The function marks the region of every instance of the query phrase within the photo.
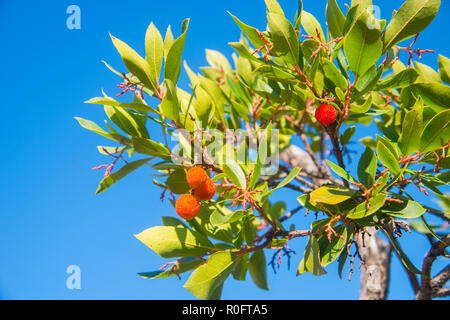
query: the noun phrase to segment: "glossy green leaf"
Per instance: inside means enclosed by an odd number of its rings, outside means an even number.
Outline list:
[[[423,131],[421,139],[421,144],[420,151],[425,152],[432,151],[439,148],[444,145],[449,141],[450,137],[450,110],[446,110],[439,113],[432,118],[426,125]]]
[[[143,83],[146,87],[154,92],[157,92],[158,85],[154,81],[154,74],[151,69],[147,61],[143,58],[127,44],[111,35],[110,35],[114,45],[120,54],[127,69]]]
[[[334,228],[335,232],[341,236],[341,237],[334,235],[330,243],[326,235],[321,237],[319,240],[320,256],[321,261],[321,265],[325,267],[337,259],[346,246],[347,240],[347,230],[345,225],[340,225]]]
[[[230,158],[225,160],[225,162],[222,166],[225,174],[229,177],[234,184],[242,188],[246,188],[246,177],[243,170],[242,169],[237,162]]]
[[[377,167],[377,159],[375,154],[371,148],[367,147],[366,148],[359,161],[358,166],[358,177],[360,181],[366,188],[370,188],[374,184],[375,180],[375,176]]]
[[[341,37],[343,34],[345,22],[345,17],[338,5],[336,1],[337,0],[328,0],[326,8],[326,16],[328,25],[328,29],[332,36],[335,38]]]
[[[338,87],[344,91],[348,90],[347,89],[347,81],[346,79],[334,64],[329,60],[325,58],[322,58],[322,66],[324,73],[325,77],[329,79],[333,82],[336,87]]]
[[[303,274],[308,271],[314,275],[318,276],[323,275],[327,273],[321,264],[320,254],[319,249],[319,245],[315,236],[311,235],[307,244],[305,251],[304,256],[300,263],[298,268],[297,275]]]
[[[342,202],[352,197],[356,192],[355,190],[351,190],[347,188],[339,186],[329,185],[331,186],[324,186],[317,189],[310,193],[310,201],[321,203],[334,205]]]
[[[254,252],[250,259],[248,266],[248,269],[254,283],[260,288],[264,290],[268,290],[270,289],[268,284],[267,275],[266,264],[267,266],[266,258],[263,250],[259,250]]]
[[[385,203],[387,196],[384,194],[378,194],[374,196],[374,197],[369,200],[369,208],[367,208],[367,203],[365,202],[360,203],[358,206],[348,212],[347,217],[351,219],[361,219],[370,215],[376,212],[380,209],[382,208]]]
[[[75,117],[75,118],[83,128],[92,131],[109,139],[112,140],[120,142],[120,143],[129,144],[130,140],[124,137],[119,134],[113,133],[109,133],[105,131],[95,123],[89,120],[84,119],[77,117]]]
[[[133,137],[132,141],[134,148],[138,153],[165,158],[169,158],[171,154],[169,150],[163,145],[157,142],[147,139],[135,137]]]
[[[166,270],[159,270],[151,272],[146,272],[138,273],[138,275],[145,279],[157,279],[170,277],[182,274],[191,270],[195,269],[201,265],[205,263],[203,260],[192,257],[187,257],[182,260],[182,262],[176,265],[171,266]]]
[[[374,17],[367,12],[363,12],[357,19],[345,37],[344,42],[344,51],[348,61],[351,70],[357,75],[361,75],[377,62],[381,55],[382,51],[381,31],[375,28],[371,29],[368,24],[368,19],[372,18]]]
[[[319,32],[320,36],[320,40],[325,43],[325,35],[320,24],[316,18],[310,13],[306,11],[303,10],[302,13],[301,19],[303,28],[309,36],[313,36],[313,37],[317,38],[318,34],[316,33]]]
[[[418,77],[418,75],[417,71],[411,68],[409,68],[395,74],[387,79],[380,82],[378,84],[376,87],[377,90],[383,90],[395,88],[401,88],[406,87],[414,83]]]
[[[339,166],[335,164],[329,160],[327,160],[328,165],[330,166],[331,170],[341,177],[350,182],[356,183],[357,181],[356,179],[351,176],[348,172]]]
[[[166,91],[160,106],[162,112],[169,120],[177,121],[178,119],[180,108],[180,103],[177,96],[177,89],[173,82],[169,79],[165,79],[165,85]]]
[[[279,14],[277,15],[285,16],[283,11],[280,5],[277,1],[278,0],[265,0],[266,6],[268,11],[272,13]]]
[[[442,55],[439,55],[438,61],[439,65],[439,71],[440,77],[445,83],[450,84],[450,59]]]
[[[383,165],[391,172],[395,175],[399,173],[400,171],[399,159],[396,157],[394,152],[392,150],[394,149],[388,146],[380,141],[378,141],[377,146],[377,152],[378,158]]]
[[[247,37],[256,49],[264,45],[264,43],[261,39],[258,33],[257,29],[247,25],[241,21],[236,17],[229,12],[228,12],[232,17],[238,25],[242,31]]]
[[[389,215],[405,219],[414,219],[419,217],[424,214],[426,210],[418,203],[414,201],[405,199],[402,203],[392,202],[388,202],[386,207],[383,210],[383,212]]]
[[[186,172],[182,169],[177,169],[170,174],[166,182],[166,186],[170,189],[169,190],[175,194],[185,194],[189,192],[190,188],[187,182],[186,177]]]
[[[421,97],[426,105],[431,106],[437,113],[449,107],[448,101],[450,101],[450,87],[444,84],[440,83],[415,83],[412,87],[417,95]]]
[[[151,81],[156,85],[159,83],[159,79],[164,51],[164,46],[162,37],[160,33],[157,29],[152,22],[149,26],[146,33],[145,40],[146,61],[148,62]]]
[[[170,48],[167,53],[167,56],[164,67],[164,78],[172,81],[175,86],[179,77],[181,66],[182,59],[182,55],[184,48],[186,34],[188,27],[189,23],[189,19],[185,19],[182,24],[182,33],[172,44]]]
[[[228,277],[230,275],[237,260],[237,256],[230,252],[227,251],[217,252],[211,255],[206,263],[197,268],[191,275],[183,287],[186,289],[199,299],[210,299],[215,298],[214,292],[218,288],[222,286],[224,282]]]
[[[423,109],[423,104],[420,99],[416,104],[417,108],[411,110],[407,112],[403,121],[402,128],[398,144],[400,149],[405,156],[410,155],[419,150],[420,146],[421,135],[422,129],[422,113],[418,109]]]
[[[130,173],[147,163],[151,158],[144,158],[146,159],[142,159],[131,162],[126,164],[117,171],[109,175],[102,180],[96,191],[96,195],[97,194],[101,193],[107,189],[112,185]]]
[[[298,36],[296,33],[291,23],[285,17],[278,14],[268,12],[268,25],[270,29],[272,39],[274,46],[274,50],[281,55],[285,61],[291,64],[298,64],[299,48]]]
[[[393,247],[401,261],[406,268],[412,272],[416,274],[422,274],[422,272],[414,266],[414,265],[410,260],[406,254],[402,249],[395,238],[387,231],[383,228],[381,228],[390,241]]]
[[[397,43],[407,39],[419,33],[429,25],[435,17],[440,7],[441,0],[408,0],[395,12],[391,21],[388,25],[383,36],[383,52],[386,52],[390,48]]]
[[[163,258],[173,258],[191,256],[196,256],[204,254],[214,249],[214,245],[202,234],[180,226],[175,227],[173,226],[157,226],[145,230],[134,236]]]

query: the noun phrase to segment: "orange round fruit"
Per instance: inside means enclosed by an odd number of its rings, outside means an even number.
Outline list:
[[[182,218],[186,220],[190,220],[196,217],[200,209],[200,205],[198,200],[193,196],[189,194],[185,194],[180,197],[176,202],[175,208],[178,215]]]
[[[216,190],[214,182],[210,179],[208,178],[206,182],[202,185],[194,190],[193,192],[195,197],[199,200],[203,201],[207,201],[211,199],[214,195]]]
[[[195,167],[190,169],[189,169],[186,175],[186,178],[188,183],[191,188],[195,189],[203,185],[209,178],[205,170],[201,167]]]
[[[315,116],[318,122],[325,126],[330,124],[335,121],[337,114],[336,109],[332,106],[328,104],[322,104],[317,108],[315,112]]]

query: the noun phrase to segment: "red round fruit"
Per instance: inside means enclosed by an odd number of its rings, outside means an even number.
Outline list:
[[[203,185],[209,178],[205,170],[201,167],[195,167],[190,169],[189,169],[186,175],[186,178],[188,183],[191,188],[195,189]]]
[[[317,108],[315,112],[315,116],[318,122],[325,126],[330,124],[335,121],[337,114],[336,110],[332,105],[326,104],[322,104]]]
[[[210,179],[208,177],[208,180],[201,186],[195,189],[194,190],[194,196],[199,200],[203,201],[207,201],[211,199],[214,195],[216,190],[214,182]]]
[[[182,218],[186,220],[190,220],[196,217],[200,209],[200,204],[198,200],[193,196],[189,194],[185,194],[180,197],[176,202],[175,208],[178,215]]]

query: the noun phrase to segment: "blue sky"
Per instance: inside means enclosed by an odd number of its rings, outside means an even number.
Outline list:
[[[23,1],[1,0],[0,5],[0,26],[2,42],[0,61],[2,84],[2,113],[0,129],[2,145],[0,189],[0,299],[190,299],[195,297],[181,287],[188,276],[179,279],[145,280],[137,276],[137,272],[154,270],[166,262],[133,237],[136,233],[160,223],[160,216],[176,214],[169,203],[160,201],[160,190],[151,183],[151,172],[144,168],[131,175],[101,195],[93,195],[103,174],[90,169],[109,160],[97,152],[96,145],[110,145],[105,139],[81,128],[73,118],[79,116],[101,123],[105,117],[101,107],[84,104],[85,100],[100,95],[102,87],[110,95],[118,93],[119,79],[101,64],[102,58],[121,71],[125,69],[109,38],[108,31],[143,54],[145,30],[152,20],[163,34],[168,25],[178,34],[181,21],[188,16],[191,20],[183,57],[195,71],[206,63],[205,48],[222,51],[230,58],[233,51],[226,43],[238,40],[240,31],[226,12],[228,10],[247,23],[265,29],[265,8],[263,0],[239,1],[112,1]],[[293,257],[291,271],[287,270],[286,260],[276,275],[268,269],[271,291],[262,291],[251,282],[226,281],[223,299],[358,299],[359,271],[354,274],[353,281],[339,280],[335,264],[327,267],[328,275],[318,278],[308,274],[296,278],[295,271],[305,244],[305,239],[295,239],[291,247],[299,253]],[[422,33],[417,46],[435,50],[450,57],[450,45],[445,34],[449,28],[450,3],[443,0],[441,11],[429,29]],[[394,258],[390,298],[409,299],[412,295],[408,281],[398,261]],[[418,266],[428,247],[427,242],[413,235],[402,239],[402,244]],[[81,9],[81,30],[67,30],[66,25],[66,7],[76,3]],[[67,290],[66,285],[66,267],[77,264],[81,269],[81,290]],[[324,26],[325,0],[305,1],[304,8],[315,15]],[[375,0],[373,4],[380,5],[382,18],[389,18],[393,10],[401,5],[401,0]],[[296,205],[296,193],[276,193],[275,199],[284,199],[292,210]],[[280,0],[286,13],[294,18],[297,0]],[[299,228],[307,228],[312,220],[299,214],[293,221]],[[437,55],[431,54],[423,57],[423,62],[437,68]],[[364,127],[356,133],[358,137],[374,134],[374,127]],[[183,88],[188,89],[187,77],[183,72],[179,84]]]

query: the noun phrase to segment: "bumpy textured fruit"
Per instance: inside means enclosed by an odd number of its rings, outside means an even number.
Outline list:
[[[203,201],[207,201],[211,199],[214,195],[216,190],[214,182],[210,179],[208,177],[208,180],[202,185],[194,190],[194,196],[199,200]]]
[[[196,167],[189,169],[186,175],[186,178],[188,183],[191,188],[195,189],[203,185],[209,178],[207,174],[203,168],[199,167]]]
[[[328,104],[322,104],[317,108],[315,112],[315,116],[318,122],[325,126],[330,124],[335,121],[337,113],[335,108],[332,106]]]
[[[189,194],[185,194],[180,197],[176,202],[175,208],[178,215],[182,218],[186,220],[190,220],[196,217],[200,209],[200,205],[198,200],[193,196]]]

